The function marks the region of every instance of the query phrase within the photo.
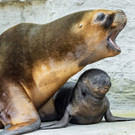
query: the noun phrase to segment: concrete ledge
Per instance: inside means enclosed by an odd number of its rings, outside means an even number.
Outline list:
[[[68,127],[60,129],[44,130],[40,130],[27,134],[28,135],[135,135],[135,121],[132,121],[128,122],[111,122],[113,123],[105,122],[101,122],[96,124],[86,125],[69,125]],[[49,123],[44,123],[41,125],[46,125]]]
[[[25,134],[26,135],[135,135],[135,121],[131,121],[115,122],[105,122],[104,120],[101,122],[96,124],[86,125],[78,125],[70,124],[65,128],[58,129],[44,130],[37,130],[37,131]],[[120,113],[113,113],[114,116],[127,117],[131,118],[135,118],[135,113],[130,113],[126,112],[126,113],[117,111]],[[56,122],[54,121],[52,122],[45,122],[41,124],[41,126],[48,125],[49,125]]]

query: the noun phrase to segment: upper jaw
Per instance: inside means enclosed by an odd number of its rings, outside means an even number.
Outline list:
[[[120,47],[116,44],[116,38],[122,29],[125,27],[126,23],[126,22],[122,24],[118,27],[114,29],[111,29],[111,33],[110,31],[108,38],[107,39],[108,46],[112,49],[116,51],[121,52],[121,51]]]
[[[121,31],[125,26],[127,21],[127,18],[125,14],[122,10],[116,10],[115,13],[114,19],[112,25],[111,25],[109,34],[107,39],[108,45],[110,48],[118,52],[122,52],[121,51],[120,47],[116,44],[115,39],[116,41],[116,38]]]

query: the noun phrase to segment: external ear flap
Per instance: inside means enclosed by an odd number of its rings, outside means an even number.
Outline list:
[[[87,81],[88,80],[84,77],[83,79],[82,77],[82,81],[86,83]]]
[[[75,94],[76,99],[79,100],[77,99],[82,99],[82,95],[84,98],[86,95],[85,90],[86,92],[87,86],[87,82],[86,78],[82,78],[84,79],[80,79],[77,84],[76,86],[77,88],[77,94]]]
[[[80,88],[78,89],[82,89],[87,88],[87,78],[83,77],[78,83],[78,85]]]

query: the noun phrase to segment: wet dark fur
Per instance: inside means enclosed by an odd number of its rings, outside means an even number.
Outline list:
[[[54,124],[50,125],[41,127],[41,129],[49,129],[66,127],[67,126],[69,122],[75,124],[92,124],[100,122],[102,120],[103,116],[107,122],[123,121],[134,120],[135,120],[135,118],[125,118],[114,116],[111,114],[109,101],[106,96],[106,94],[111,86],[111,83],[110,78],[107,74],[107,73],[101,70],[97,69],[90,69],[83,73],[78,80],[77,83],[73,82],[70,82],[66,83],[63,87],[61,87],[54,97],[54,103],[56,110],[57,115],[55,120],[61,120]],[[90,86],[93,85],[93,87]]]
[[[68,104],[71,102],[72,102],[72,100],[74,93],[74,89],[72,88],[74,88],[76,83],[74,82],[67,82],[63,87],[59,89],[59,90],[56,94],[55,100],[54,103],[56,110],[58,119],[60,120],[62,117]]]
[[[96,74],[100,73],[99,74],[103,73],[101,74],[108,76],[107,73],[99,69],[91,69],[86,71],[79,77],[79,78],[77,82],[67,82],[64,86],[60,88],[58,92],[56,93],[54,102],[57,114],[58,119],[60,120],[63,116],[66,109],[69,104],[73,104],[73,101],[76,97],[78,101],[85,98],[85,96],[89,95],[90,96],[91,94],[88,89],[90,88],[83,87],[85,86],[79,84],[79,82],[83,82],[83,79],[88,78],[90,75],[92,79]],[[80,123],[77,119],[76,116],[72,116],[71,120],[70,122],[75,124],[79,124]],[[109,85],[111,86],[111,82]],[[78,87],[79,85],[79,89]]]

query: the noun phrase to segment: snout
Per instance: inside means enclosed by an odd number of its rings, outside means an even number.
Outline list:
[[[104,94],[109,90],[111,86],[111,82],[109,78],[105,78],[107,79],[101,81],[100,85],[101,93],[105,93]]]
[[[114,20],[112,26],[115,27],[120,27],[122,28],[126,25],[127,21],[127,17],[123,10],[116,10],[115,13]]]
[[[107,79],[103,79],[100,83],[101,86],[104,87],[111,87],[111,82],[109,78],[105,78]]]
[[[111,87],[111,83],[110,78],[107,78],[105,81],[105,86],[109,88]]]

